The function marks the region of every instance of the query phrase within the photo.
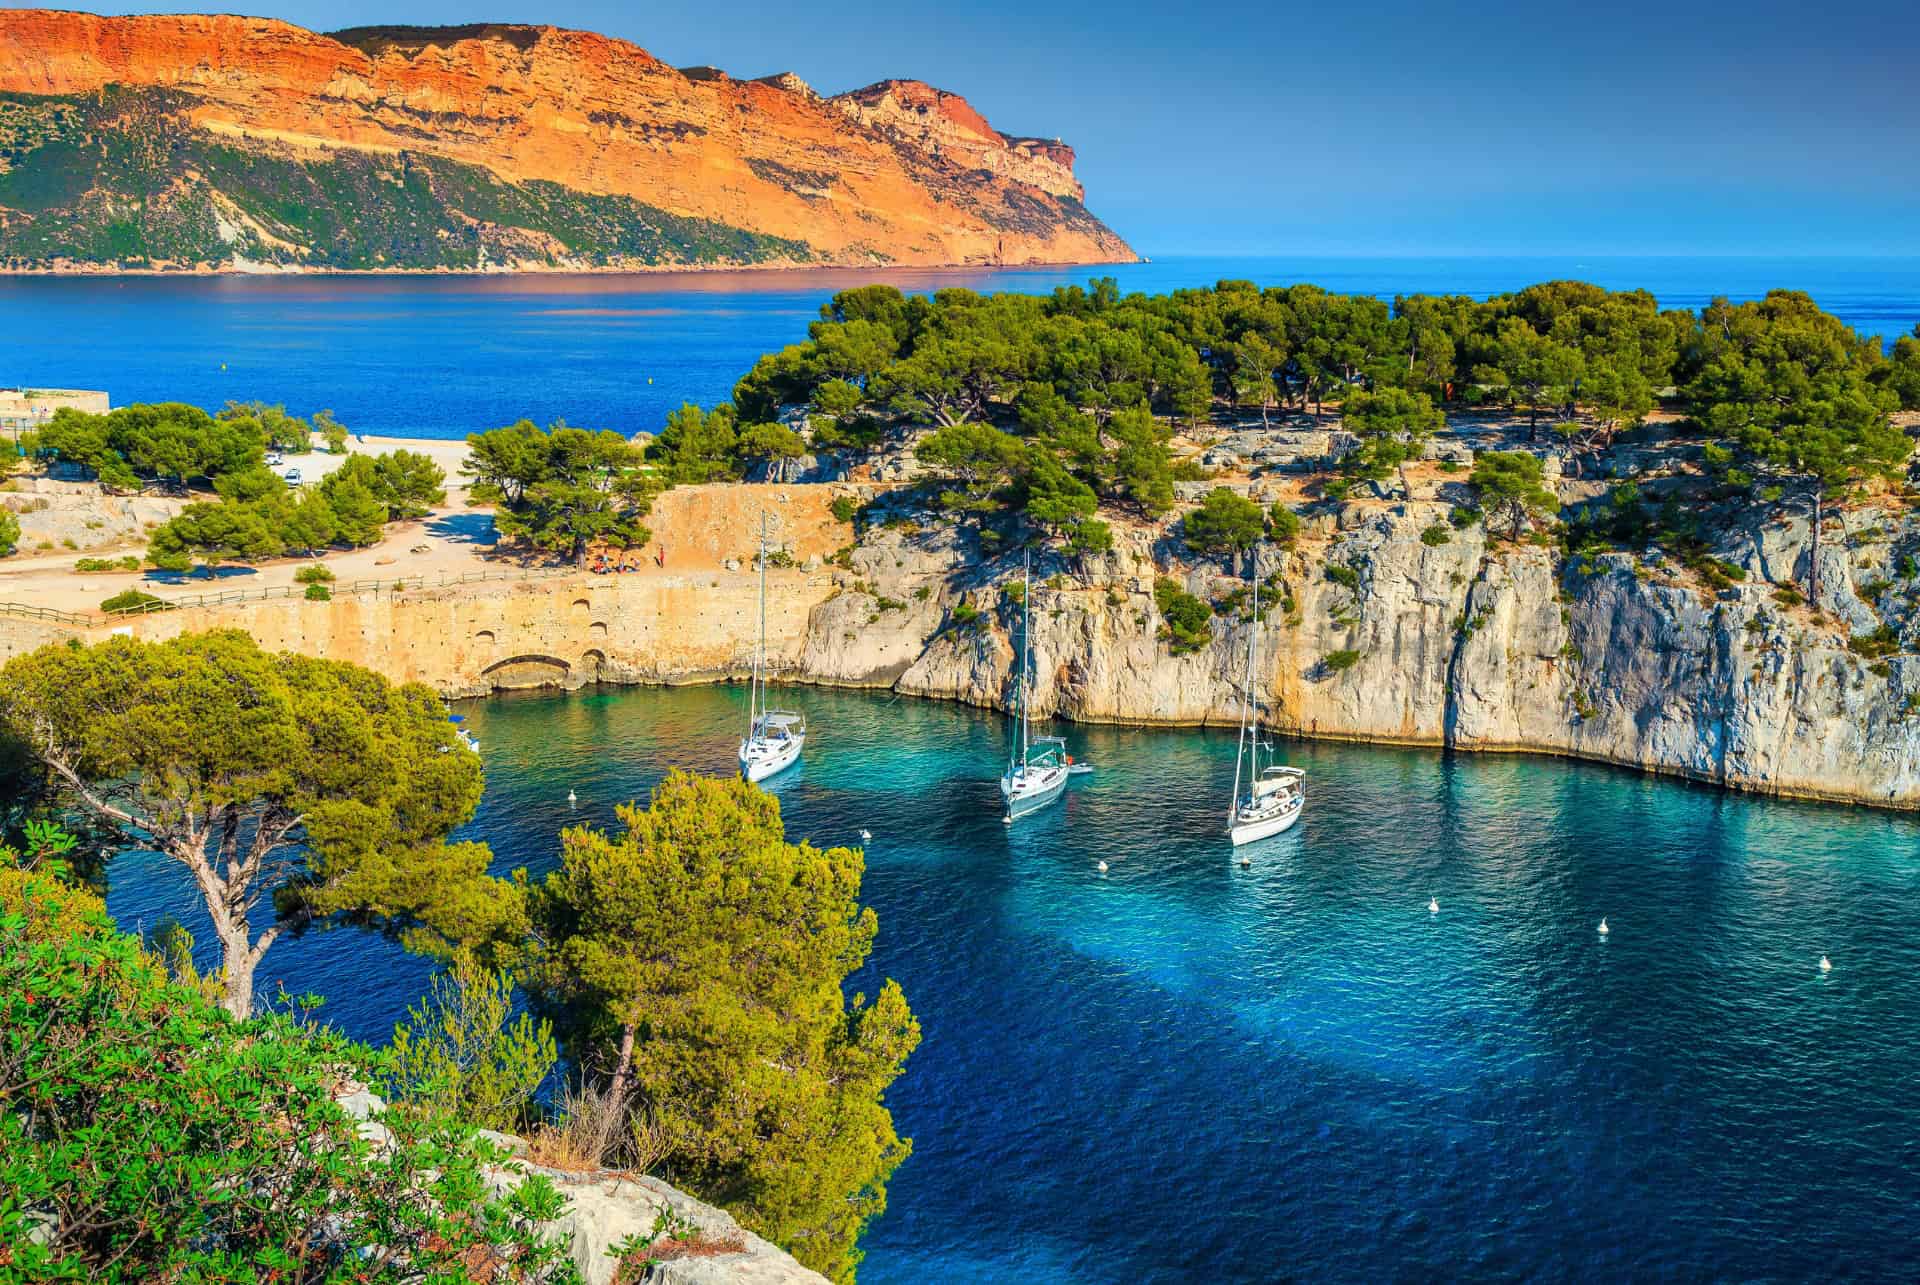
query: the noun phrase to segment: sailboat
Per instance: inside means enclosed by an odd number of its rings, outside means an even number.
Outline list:
[[[1031,697],[1029,687],[1031,601],[1032,597],[1031,562],[1029,554],[1023,578],[1022,647],[1015,691],[1018,739],[1007,770],[999,782],[1006,809],[1004,820],[1009,823],[1060,798],[1074,767],[1063,737],[1049,736],[1036,739],[1031,736]]]
[[[799,713],[766,708],[765,682],[766,620],[766,577],[767,563],[766,516],[762,514],[759,550],[759,630],[754,659],[747,735],[740,744],[738,754],[742,773],[748,781],[757,783],[789,768],[799,761],[804,747],[806,728],[804,716]]]
[[[1253,620],[1250,628],[1233,793],[1230,807],[1228,833],[1235,847],[1284,832],[1298,821],[1304,808],[1304,772],[1300,768],[1271,763],[1263,770],[1260,765],[1261,742],[1258,705],[1254,688],[1259,628],[1258,582],[1257,573],[1253,589]],[[1248,790],[1242,794],[1243,768]]]

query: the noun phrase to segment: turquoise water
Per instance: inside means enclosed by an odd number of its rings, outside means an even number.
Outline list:
[[[1717,294],[1749,299],[1777,287],[1802,289],[1859,330],[1883,336],[1903,335],[1920,320],[1920,260],[1703,258],[1185,258],[1103,267],[898,272],[832,271],[504,277],[0,278],[0,384],[108,389],[116,403],[179,399],[216,407],[233,398],[283,402],[300,415],[327,406],[352,428],[376,434],[455,438],[525,416],[630,432],[655,429],[685,399],[708,404],[724,399],[759,354],[796,341],[833,291],[878,279],[919,291],[948,286],[1037,291],[1112,274],[1127,291],[1158,292],[1238,277],[1275,285],[1308,280],[1340,292],[1489,294],[1571,276],[1615,288],[1648,288],[1667,306],[1697,308]]]
[[[791,837],[850,844],[868,828],[866,894],[882,924],[871,972],[900,980],[926,1035],[889,1102],[915,1147],[869,1237],[862,1281],[1078,1281],[1573,1277],[1613,1274],[1674,1279],[1908,1278],[1920,1185],[1920,822],[1890,814],[1754,800],[1581,763],[1308,744],[1286,747],[1310,775],[1309,811],[1297,830],[1250,848],[1242,870],[1222,836],[1232,735],[1070,727],[1075,753],[1098,766],[1055,808],[1004,828],[995,791],[1006,727],[997,717],[944,704],[800,689],[813,729],[804,766],[777,783]],[[503,865],[549,866],[562,825],[603,824],[673,765],[727,771],[745,712],[741,687],[505,698],[464,706],[488,767],[488,793],[469,835],[490,842]],[[275,945],[260,976],[326,995],[326,1014],[354,1034],[379,1039],[424,986],[425,967],[377,936],[337,930]],[[163,866],[122,865],[110,904],[126,924],[192,905],[187,883]]]

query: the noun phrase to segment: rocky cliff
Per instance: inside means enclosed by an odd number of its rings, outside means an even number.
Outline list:
[[[0,260],[16,268],[557,268],[724,264],[941,265],[1132,260],[1129,248],[1086,210],[1065,144],[1000,135],[962,98],[915,82],[893,81],[826,99],[791,74],[742,81],[710,68],[675,70],[624,40],[548,27],[489,24],[444,28],[361,28],[324,35],[271,19],[192,15],[113,18],[45,10],[0,10]]]
[[[1254,570],[1270,588],[1257,685],[1273,727],[1303,736],[1588,758],[1758,792],[1920,809],[1920,664],[1910,655],[1875,660],[1848,647],[1869,618],[1920,630],[1920,587],[1902,575],[1920,531],[1872,509],[1849,514],[1821,547],[1824,622],[1784,598],[1775,580],[1804,575],[1811,551],[1804,519],[1730,535],[1722,554],[1749,579],[1709,591],[1668,560],[1615,552],[1567,564],[1553,550],[1449,528],[1441,501],[1358,501],[1309,520],[1295,550],[1264,549]],[[461,696],[519,687],[709,680],[745,674],[757,617],[748,528],[713,521],[739,487],[676,490],[689,529],[732,532],[731,567],[695,573],[587,577],[180,611],[133,618],[118,627],[148,638],[240,624],[270,646],[348,659]],[[770,653],[787,680],[877,688],[1006,708],[1016,617],[1001,588],[1016,569],[946,522],[879,521],[835,564],[818,556],[770,576]],[[1151,530],[1124,530],[1114,552],[1082,566],[1046,563],[1033,618],[1038,711],[1080,721],[1181,725],[1234,723],[1248,624],[1232,593],[1249,582],[1215,562],[1172,562]],[[1171,568],[1192,592],[1220,604],[1204,646],[1175,655],[1151,589]],[[41,644],[58,633],[42,621],[0,619],[0,656]],[[755,488],[769,508],[790,490],[796,513],[830,487]]]
[[[1709,593],[1675,569],[1618,552],[1567,567],[1551,549],[1510,545],[1469,527],[1436,544],[1426,532],[1446,528],[1447,505],[1354,503],[1312,527],[1295,552],[1265,551],[1256,570],[1283,598],[1266,616],[1257,686],[1271,726],[1301,736],[1498,751],[1533,751],[1599,760],[1750,791],[1920,808],[1920,667],[1908,656],[1874,662],[1797,607],[1783,606],[1762,567],[1806,568],[1806,524],[1766,532],[1727,552],[1753,579]],[[812,681],[868,685],[1004,708],[1008,702],[1015,614],[994,583],[1007,569],[981,569],[949,534],[893,531],[854,555],[856,590],[813,608],[799,671]],[[1244,608],[1219,611],[1207,646],[1180,656],[1168,646],[1151,590],[1159,568],[1148,541],[1124,545],[1088,578],[1068,577],[1037,597],[1033,623],[1037,711],[1080,721],[1233,725],[1248,627]],[[1887,581],[1892,541],[1882,536],[1823,550],[1823,608],[1841,621],[1866,614],[1861,594],[1903,595]],[[1221,603],[1248,581],[1199,565],[1184,573],[1188,589]],[[957,624],[952,606],[963,599],[983,612],[972,624]],[[931,581],[945,592],[915,601],[914,592]],[[1878,531],[1871,514],[1852,520],[1858,531]]]

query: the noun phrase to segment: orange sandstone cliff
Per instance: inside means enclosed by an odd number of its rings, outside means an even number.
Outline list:
[[[624,40],[548,27],[360,28],[322,35],[276,20],[223,16],[106,17],[45,10],[0,10],[0,262],[15,269],[188,268],[556,268],[765,263],[932,265],[1131,261],[1131,249],[1084,208],[1070,148],[1056,140],[1002,136],[961,97],[913,81],[890,81],[824,98],[791,74],[742,81],[709,68],[675,70]]]

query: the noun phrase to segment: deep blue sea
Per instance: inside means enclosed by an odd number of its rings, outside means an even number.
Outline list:
[[[749,272],[507,277],[0,278],[0,386],[61,386],[106,389],[116,403],[178,399],[215,407],[230,399],[280,402],[299,415],[330,407],[351,429],[383,435],[453,438],[525,417],[630,432],[656,429],[679,403],[721,401],[759,354],[805,337],[805,327],[833,291],[879,279],[922,292],[948,285],[1038,291],[1112,274],[1126,291],[1158,292],[1237,276],[1272,285],[1309,281],[1340,292],[1493,294],[1549,279],[1576,277],[1614,288],[1647,287],[1667,306],[1697,308],[1716,295],[1752,299],[1777,286],[1801,289],[1861,331],[1891,338],[1920,323],[1920,259],[1587,258],[1304,259],[1180,258],[1126,266],[998,270]]]
[[[1588,764],[1302,743],[1286,749],[1309,772],[1310,808],[1297,830],[1248,849],[1241,869],[1221,833],[1232,764],[1231,735],[1067,728],[1075,753],[1098,766],[1053,809],[1004,828],[994,784],[1007,729],[999,717],[940,703],[798,689],[813,729],[804,766],[778,784],[790,837],[837,845],[871,829],[864,894],[882,925],[869,976],[898,978],[924,1027],[924,1041],[888,1100],[914,1150],[868,1238],[863,1282],[1648,1279],[1719,1280],[1911,1279],[1920,1212],[1920,820],[1877,812],[1756,800]],[[461,706],[482,743],[489,788],[469,836],[490,842],[502,866],[550,867],[563,825],[612,825],[614,805],[644,795],[669,765],[729,771],[745,697],[734,687],[503,697]],[[377,936],[341,929],[275,944],[260,977],[326,996],[325,1015],[354,1035],[380,1041],[426,983],[427,967]],[[124,924],[150,923],[169,907],[203,930],[185,877],[151,859],[121,864],[110,904]]]

